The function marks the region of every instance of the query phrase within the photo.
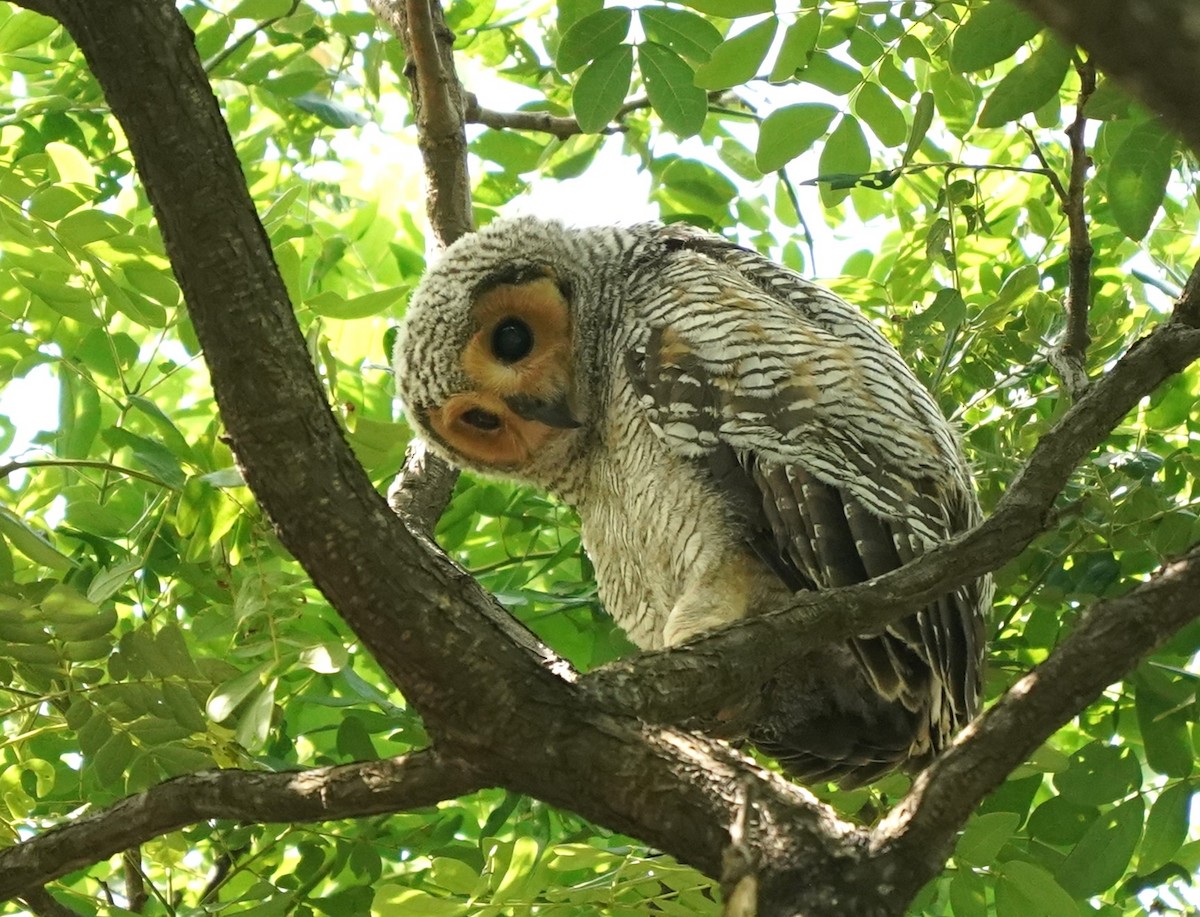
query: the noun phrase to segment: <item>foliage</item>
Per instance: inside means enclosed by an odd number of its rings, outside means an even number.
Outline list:
[[[46,18],[0,3],[0,377],[6,414],[38,412],[36,436],[0,416],[6,454],[0,512],[1,835],[5,844],[173,776],[216,765],[282,769],[399,754],[424,745],[422,725],[273,537],[226,448],[197,345],[126,146],[72,42]],[[1065,186],[1072,158],[1062,130],[1079,95],[1081,59],[1004,0],[980,3],[803,2],[788,12],[758,0],[703,0],[626,8],[591,0],[528,8],[456,0],[447,11],[461,57],[486,105],[506,95],[498,75],[533,109],[574,116],[587,133],[569,138],[472,129],[477,217],[485,221],[536,186],[586,175],[601,148],[618,150],[652,175],[659,216],[720,230],[809,272],[819,249],[845,253],[839,276],[823,278],[889,333],[961,428],[986,508],[995,502],[1029,450],[1069,402],[1047,358],[1061,335],[1071,253],[1055,174]],[[397,472],[408,433],[392,402],[384,339],[425,259],[415,167],[378,180],[384,157],[411,156],[401,51],[364,8],[318,0],[182,3],[219,97],[317,368],[356,454],[382,488]],[[200,824],[143,847],[139,862],[152,891],[143,911],[330,914],[718,913],[713,883],[640,845],[533,800],[489,790],[433,809],[348,824],[301,826]],[[1200,839],[1192,822],[1200,628],[1194,625],[1062,731],[985,803],[963,834],[949,870],[923,892],[916,914],[1135,914],[1157,896],[1161,913],[1181,912],[1200,861]],[[999,574],[988,695],[994,697],[1042,658],[1092,601],[1120,593],[1199,538],[1200,372],[1193,367],[1147,400],[1072,479],[1057,526]],[[1153,323],[1186,275],[1198,221],[1189,159],[1153,117],[1104,80],[1084,101],[1093,167],[1085,198],[1094,255],[1088,367],[1097,374]],[[440,542],[543,639],[585,669],[629,650],[599,608],[572,512],[547,497],[503,483],[464,478],[437,531]],[[133,883],[116,860],[68,876],[52,890],[81,913],[117,913]],[[842,811],[870,820],[906,788],[897,775],[868,790],[816,789]],[[595,134],[617,119],[619,135]]]

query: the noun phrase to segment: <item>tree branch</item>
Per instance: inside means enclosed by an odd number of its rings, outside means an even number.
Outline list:
[[[119,853],[153,838],[205,819],[224,819],[252,822],[303,822],[381,814],[426,806],[477,790],[483,785],[468,764],[427,750],[397,758],[287,773],[264,773],[233,769],[203,772],[173,779],[125,799],[102,811],[80,817],[15,846],[0,850],[0,902],[17,895],[28,898],[41,884]]]
[[[1200,314],[1200,265],[1176,307],[1175,317],[1135,344],[1104,377],[1097,381],[1041,440],[993,513],[981,524],[897,570],[863,584],[825,592],[799,593],[788,610],[744,620],[688,643],[686,649],[649,652],[583,676],[580,683],[602,707],[629,711],[649,722],[677,723],[696,716],[709,716],[767,680],[780,665],[795,658],[798,646],[814,651],[824,644],[871,632],[911,612],[950,589],[997,568],[1017,556],[1047,525],[1053,504],[1077,465],[1144,397],[1200,356],[1200,328],[1183,324],[1184,316]]]
[[[1200,155],[1200,119],[1196,119],[1197,89],[1200,84],[1200,6],[1192,0],[1019,0],[1020,4],[1069,41],[1084,48],[1095,65],[1113,77],[1149,107],[1159,112],[1190,146],[1192,150]]]
[[[418,141],[425,163],[427,183],[427,212],[432,229],[440,247],[444,248],[473,229],[472,206],[466,154],[467,148],[464,127],[465,98],[453,64],[453,34],[446,25],[441,7],[435,0],[368,0],[369,5],[392,29],[402,42],[408,59],[406,70],[418,133]]]
[[[900,872],[916,872],[918,886],[942,868],[955,834],[983,799],[1065,722],[1094,701],[1108,685],[1123,678],[1145,656],[1185,625],[1200,616],[1200,549],[1199,545],[1124,596],[1096,604],[1045,661],[1013,685],[1006,694],[960,734],[951,747],[919,775],[907,797],[874,829],[873,847],[904,862]]]
[[[548,133],[561,140],[577,135],[586,133],[574,118],[553,115],[547,112],[533,111],[520,111],[502,112],[484,108],[480,104],[476,95],[469,92],[466,96],[465,119],[467,123],[478,123],[497,130],[511,130],[534,131]],[[601,130],[600,134],[612,134],[620,131],[620,127],[608,126]]]
[[[463,114],[473,98],[466,99],[453,62],[453,35],[446,25],[440,4],[434,0],[368,0],[370,6],[390,27],[403,44],[408,61],[406,69],[427,182],[427,215],[439,247],[443,249],[473,229],[473,212]],[[389,491],[389,502],[409,525],[422,532],[431,531],[451,498],[459,471],[426,450],[424,443],[414,439],[406,452],[405,464]]]

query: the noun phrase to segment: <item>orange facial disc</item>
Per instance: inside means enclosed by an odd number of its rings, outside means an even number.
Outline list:
[[[545,440],[558,431],[546,425],[518,417],[498,396],[485,392],[472,392],[455,395],[429,413],[429,423],[437,435],[451,448],[470,460],[497,470],[516,470],[526,465]]]
[[[542,277],[525,283],[500,285],[486,291],[477,298],[471,310],[478,330],[466,346],[462,358],[463,369],[481,391],[503,397],[520,394],[543,398],[561,395],[570,388],[572,375],[570,314],[568,304],[552,278]],[[492,338],[497,326],[509,319],[522,320],[532,333],[533,345],[529,355],[518,361],[507,363],[497,358],[492,350]]]

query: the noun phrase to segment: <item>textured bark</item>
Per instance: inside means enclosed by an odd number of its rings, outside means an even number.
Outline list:
[[[1197,117],[1200,80],[1200,5],[1193,0],[1017,0],[1023,6],[1066,39],[1084,48],[1096,66],[1119,81],[1128,91],[1165,118],[1196,153],[1200,154],[1200,121]]]

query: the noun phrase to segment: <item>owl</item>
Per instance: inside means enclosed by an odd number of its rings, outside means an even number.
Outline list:
[[[498,221],[452,245],[422,279],[408,306],[393,354],[398,391],[412,425],[436,451],[458,466],[537,485],[577,508],[603,605],[640,649],[671,647],[719,626],[784,606],[799,590],[824,590],[861,582],[893,570],[979,520],[970,474],[951,427],[894,348],[859,311],[837,296],[751,250],[683,224],[577,228],[530,217]],[[913,770],[927,762],[978,709],[990,583],[985,577],[949,593],[881,631],[811,652],[802,646],[764,689],[747,736],[801,780],[863,784],[901,765]]]

